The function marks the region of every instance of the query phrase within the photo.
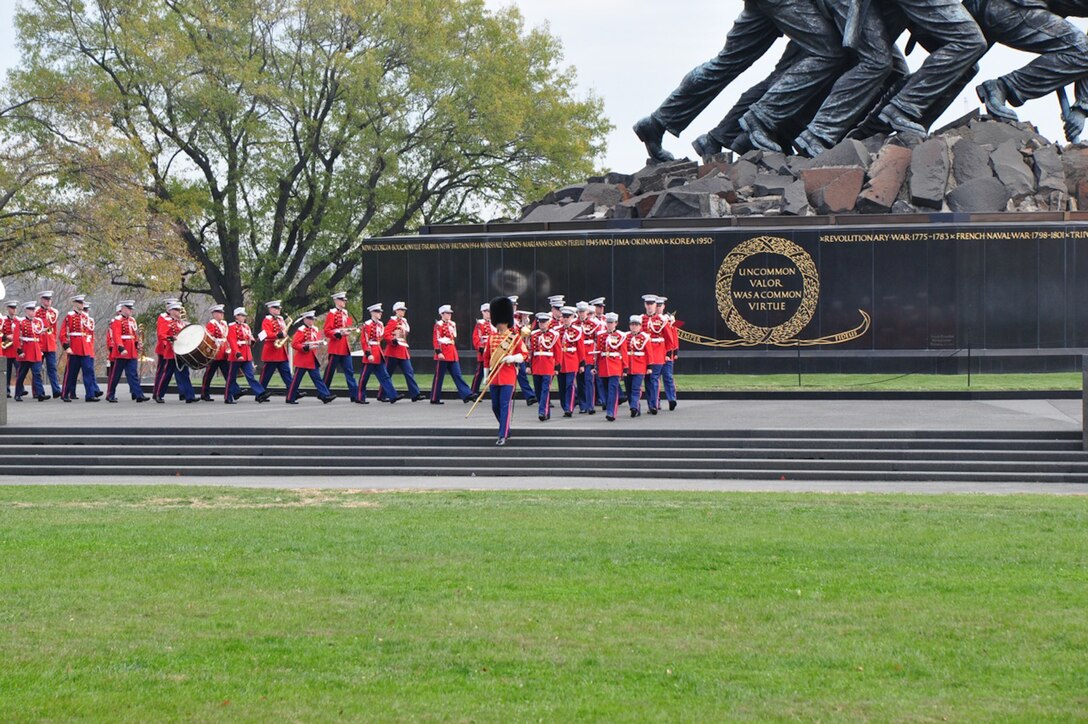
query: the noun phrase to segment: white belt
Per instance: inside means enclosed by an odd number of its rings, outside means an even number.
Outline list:
[[[645,353],[643,352],[631,352],[630,354],[634,356],[645,356]]]
[[[622,357],[622,353],[612,352],[607,352],[602,354],[607,357]]]
[[[129,340],[134,339],[134,336],[130,335],[123,335],[119,338],[122,340]]]
[[[35,342],[39,341],[37,337],[31,337],[29,338],[25,337],[21,337],[21,341],[26,342]]]
[[[555,355],[551,352],[534,352],[533,355],[536,356],[553,356]]]
[[[564,348],[567,353],[573,353],[577,352],[577,348],[573,347]]]
[[[439,338],[438,341],[440,344],[447,345],[453,344],[453,340],[448,338]]]
[[[72,337],[83,336],[83,333],[79,332],[72,332],[74,333],[69,333],[69,337]]]
[[[661,343],[665,341],[664,338],[656,337],[658,338],[651,338],[651,342],[657,343]]]

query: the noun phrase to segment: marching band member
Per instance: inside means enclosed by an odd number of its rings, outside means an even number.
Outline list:
[[[77,398],[76,386],[78,375],[82,371],[86,402],[97,402],[99,397],[95,395],[94,370],[93,322],[84,309],[85,295],[77,295],[71,298],[73,308],[65,316],[60,326],[59,341],[64,353],[68,356],[65,377],[62,388],[62,401],[69,402]]]
[[[165,373],[167,365],[166,358],[166,349],[170,344],[167,340],[172,323],[172,318],[168,310],[172,304],[180,303],[178,299],[169,298],[164,301],[164,311],[159,314],[156,319],[156,361],[155,380],[152,398],[157,401],[157,390],[159,386],[160,379]]]
[[[496,445],[503,446],[510,434],[510,425],[512,413],[512,400],[519,367],[526,360],[525,348],[521,333],[514,326],[514,304],[506,297],[498,297],[490,302],[492,318],[497,330],[489,339],[486,354],[489,366],[488,383],[493,412],[499,425]]]
[[[388,374],[390,378],[399,368],[404,377],[408,388],[408,395],[413,402],[426,399],[426,395],[421,392],[416,382],[410,356],[408,337],[410,326],[406,318],[407,306],[403,301],[398,301],[393,306],[394,315],[386,325],[383,337],[385,342],[384,355]],[[378,398],[384,397],[380,393]]]
[[[391,404],[396,403],[400,398],[392,384],[383,356],[382,348],[386,326],[382,322],[383,306],[380,302],[369,306],[367,310],[372,317],[361,326],[361,346],[363,351],[361,380],[358,385],[357,394],[352,401],[361,404],[370,404],[366,399],[366,387],[372,373],[378,380],[380,392],[379,398]]]
[[[474,398],[479,395],[485,372],[486,364],[484,356],[489,337],[494,333],[494,327],[490,320],[490,303],[485,303],[480,307],[481,319],[477,320],[472,336],[473,346],[476,351],[476,368],[471,386],[471,394]]]
[[[16,379],[14,399],[19,402],[25,394],[24,382],[28,371],[31,375],[33,397],[40,402],[51,399],[45,395],[42,377],[42,338],[44,327],[42,319],[35,313],[36,303],[32,301],[24,303],[24,316],[18,319],[15,341],[19,365]]]
[[[432,339],[435,352],[435,371],[430,399],[431,404],[444,404],[441,399],[442,388],[445,376],[448,372],[462,401],[469,404],[472,400],[472,392],[462,375],[456,343],[457,325],[452,319],[453,311],[451,305],[443,305],[438,309],[440,318],[434,325]]]
[[[664,334],[665,322],[658,310],[658,295],[647,294],[642,297],[646,311],[642,318],[643,330],[650,336],[650,343],[647,351],[648,365],[648,370],[645,382],[645,388],[648,408],[651,415],[656,415],[658,411],[660,395],[660,379],[666,356],[666,347]]]
[[[12,386],[15,380],[18,363],[17,349],[18,319],[17,314],[18,302],[14,300],[8,300],[5,305],[5,315],[0,321],[0,354],[6,361],[6,395],[9,399],[12,395]]]
[[[626,335],[617,329],[618,314],[610,313],[605,316],[605,328],[598,336],[598,376],[604,381],[605,391],[605,409],[607,422],[615,421],[618,409],[620,393],[620,379],[629,365],[628,360]]]
[[[354,374],[351,345],[349,335],[356,330],[354,319],[346,309],[347,292],[338,292],[332,295],[334,307],[326,313],[323,323],[323,333],[327,342],[327,357],[324,381],[327,387],[331,387],[333,378],[338,368],[342,371],[346,381],[350,400],[354,401],[357,396],[357,386]]]
[[[237,382],[238,371],[242,372],[252,393],[254,394],[256,402],[262,403],[270,399],[270,392],[264,388],[256,378],[253,365],[253,346],[256,341],[247,321],[247,312],[242,306],[233,310],[234,321],[228,327],[227,337],[228,355],[229,360],[224,400],[224,404],[235,404],[241,390]]]
[[[267,390],[273,374],[278,371],[287,389],[291,389],[292,371],[288,358],[289,352],[288,325],[282,316],[282,301],[276,300],[265,303],[268,313],[263,321],[258,338],[263,344],[261,358],[264,366],[260,378],[260,386]]]
[[[560,335],[558,330],[552,326],[552,315],[548,312],[537,313],[538,329],[531,334],[529,342],[530,365],[534,380],[534,391],[538,404],[538,419],[542,422],[550,419],[550,392],[551,382],[557,371],[557,354],[559,350]]]
[[[561,310],[566,304],[563,295],[553,295],[548,298],[552,319],[552,327],[558,329],[562,324],[562,315]]]
[[[142,390],[139,375],[139,359],[142,349],[137,322],[132,316],[135,304],[135,300],[124,300],[117,305],[118,314],[110,323],[107,329],[107,339],[108,357],[111,362],[110,372],[107,379],[106,401],[112,403],[117,403],[116,394],[122,371],[125,375],[132,399],[139,403],[149,400]]]
[[[58,377],[57,348],[59,314],[52,304],[53,291],[43,291],[40,295],[40,304],[34,314],[42,323],[42,330],[40,334],[40,343],[44,366],[54,399],[62,396],[62,387]]]
[[[590,316],[590,306],[588,302],[581,301],[576,304],[577,314],[576,324],[582,329],[582,351],[585,364],[584,369],[577,378],[577,395],[579,414],[595,414],[597,401],[597,376],[596,367],[598,351],[597,346],[597,337],[601,330],[595,319]]]
[[[88,352],[94,367],[95,350],[96,344],[95,329],[96,325],[94,317],[91,311],[91,302],[85,299],[84,306],[84,310],[87,320],[87,328],[85,335],[88,341]],[[97,382],[97,375],[92,373],[91,381],[94,397],[101,398],[103,394]]]
[[[606,323],[605,318],[606,314],[605,297],[598,297],[589,301],[591,312],[590,316],[597,322],[598,328],[598,335],[604,331]],[[604,407],[605,391],[599,372],[596,376],[596,393],[597,403]]]
[[[626,385],[626,391],[631,412],[631,417],[637,417],[641,415],[640,407],[643,381],[648,370],[650,335],[642,330],[642,315],[631,315],[629,319],[629,332],[627,336],[628,374]]]
[[[528,336],[531,325],[532,313],[519,311],[517,307],[519,298],[516,294],[508,297],[514,308],[514,329],[519,331],[523,337]],[[523,362],[518,370],[517,383],[522,392],[528,406],[536,405],[536,400],[533,389],[529,382],[528,376],[529,372],[527,363]]]
[[[165,329],[166,336],[163,347],[164,367],[157,379],[153,398],[159,405],[165,402],[165,396],[171,376],[175,379],[180,397],[188,404],[194,403],[198,401],[191,382],[188,368],[177,364],[173,344],[180,330],[188,325],[184,322],[183,306],[179,301],[168,306],[169,321]]]
[[[666,357],[662,371],[662,384],[670,412],[677,408],[677,397],[674,376],[674,370],[675,362],[678,357],[679,345],[678,329],[675,318],[664,310],[667,297],[660,297],[658,309],[666,323],[664,332],[666,351]]]
[[[202,382],[200,400],[210,402],[215,401],[210,393],[210,385],[217,371],[222,376],[226,385],[230,384],[228,368],[228,359],[229,349],[227,337],[228,333],[228,326],[224,319],[225,305],[214,305],[210,310],[211,317],[206,325],[206,330],[215,340],[217,347],[214,358],[205,369]]]
[[[565,417],[572,417],[576,394],[576,376],[584,372],[585,362],[581,328],[575,324],[576,309],[572,307],[562,307],[561,312],[562,324],[560,328],[560,351],[558,369],[559,390],[561,406]]]
[[[288,389],[286,404],[297,404],[299,388],[304,373],[309,376],[321,401],[326,404],[337,398],[331,393],[317,371],[319,367],[316,354],[316,348],[326,343],[321,338],[321,333],[315,325],[316,312],[308,311],[301,315],[302,325],[293,336],[291,344],[295,352],[294,358],[295,370],[292,384]]]

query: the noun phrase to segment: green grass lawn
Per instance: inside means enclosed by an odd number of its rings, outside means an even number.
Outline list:
[[[725,374],[714,375],[676,374],[676,383],[679,391],[858,391],[1037,391],[1082,390],[1082,373],[996,374],[972,375],[969,386],[967,375],[945,375],[921,374],[904,376],[892,374],[802,374],[800,386],[796,374],[741,375]],[[421,390],[429,394],[433,377],[428,374],[420,374],[415,377]],[[394,376],[394,385],[403,392],[406,388],[402,376]],[[274,389],[283,389],[283,385],[278,376],[270,386]],[[300,385],[305,389],[312,389],[312,384],[307,376]],[[335,377],[334,386],[344,387],[343,376]],[[372,380],[369,384],[371,394],[376,394],[378,384]],[[454,389],[453,382],[447,379],[444,386],[446,392]],[[466,376],[466,381],[471,382],[470,376]]]
[[[341,719],[494,721],[811,719],[944,720],[1075,720],[1088,713],[1088,502],[1085,498],[604,493],[390,493],[110,487],[42,488],[0,488],[0,720],[337,720]]]

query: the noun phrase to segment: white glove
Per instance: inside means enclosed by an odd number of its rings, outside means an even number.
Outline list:
[[[516,354],[514,355],[508,355],[503,358],[502,362],[505,364],[521,364],[524,360],[524,356],[520,354]]]

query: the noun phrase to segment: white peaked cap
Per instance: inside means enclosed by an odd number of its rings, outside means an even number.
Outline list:
[[[486,311],[490,311],[490,304],[488,303],[483,303],[480,307],[480,311],[482,312]]]
[[[70,301],[75,302],[84,302],[86,298],[86,295],[81,294],[72,296]]]
[[[212,313],[217,312],[225,312],[225,305],[219,304],[220,305],[215,305],[211,307],[209,311]]]
[[[172,304],[179,302],[180,300],[176,298],[168,298],[162,301],[164,301],[164,305],[167,309]]]
[[[270,308],[275,307],[282,307],[282,300],[274,300],[272,301],[266,302],[266,307]]]
[[[13,308],[18,307],[19,302],[15,300],[9,300],[5,303],[5,307],[9,308]]]
[[[167,311],[171,311],[176,310],[183,309],[183,305],[179,302],[174,302],[167,307]]]
[[[540,312],[535,315],[538,321],[549,321],[551,318],[551,314],[547,312]]]
[[[658,299],[658,296],[653,294],[645,294],[641,297],[643,301],[649,303],[657,303]]]
[[[46,290],[48,291],[42,291],[39,296],[39,298],[45,298],[49,299],[50,298],[54,295],[54,291],[50,290]]]
[[[23,308],[26,309],[33,309],[37,306],[36,302],[32,301],[28,301],[23,304]]]
[[[115,312],[120,312],[123,307],[123,305],[119,303],[120,304],[117,304],[115,308]]]
[[[589,303],[584,301],[580,301],[575,304],[577,311],[588,311],[590,307]]]
[[[629,318],[629,323],[635,323],[642,324],[642,315],[631,315]]]
[[[668,297],[660,296],[658,296],[657,301],[659,303],[664,303],[668,301]]]
[[[605,306],[605,297],[599,297],[594,299],[590,300],[589,304],[595,306]]]
[[[619,322],[619,315],[615,313],[606,313],[605,318],[606,322]]]
[[[511,303],[516,304],[518,303],[519,297],[518,295],[512,295],[508,296],[508,298]]]
[[[122,300],[119,304],[119,306],[124,307],[134,308],[136,304],[135,300]]]
[[[562,315],[566,316],[573,315],[577,313],[577,309],[573,307],[567,306],[563,306],[561,310]]]
[[[383,307],[382,303],[377,303],[367,307],[367,311],[372,312],[376,311],[380,312],[383,311]]]
[[[407,306],[404,301],[399,301],[394,303],[393,307],[393,311],[403,310],[407,310]]]
[[[347,294],[346,292],[337,292],[330,296],[334,300],[340,299],[341,300],[346,300]]]
[[[248,316],[248,315],[244,307],[238,307],[233,310],[233,316]]]
[[[315,318],[317,313],[313,310],[309,310],[299,315],[299,319]]]
[[[453,313],[452,305],[443,305],[439,308],[438,312],[439,314],[448,313]]]
[[[533,312],[526,310],[516,310],[514,315],[528,317],[533,317]]]

